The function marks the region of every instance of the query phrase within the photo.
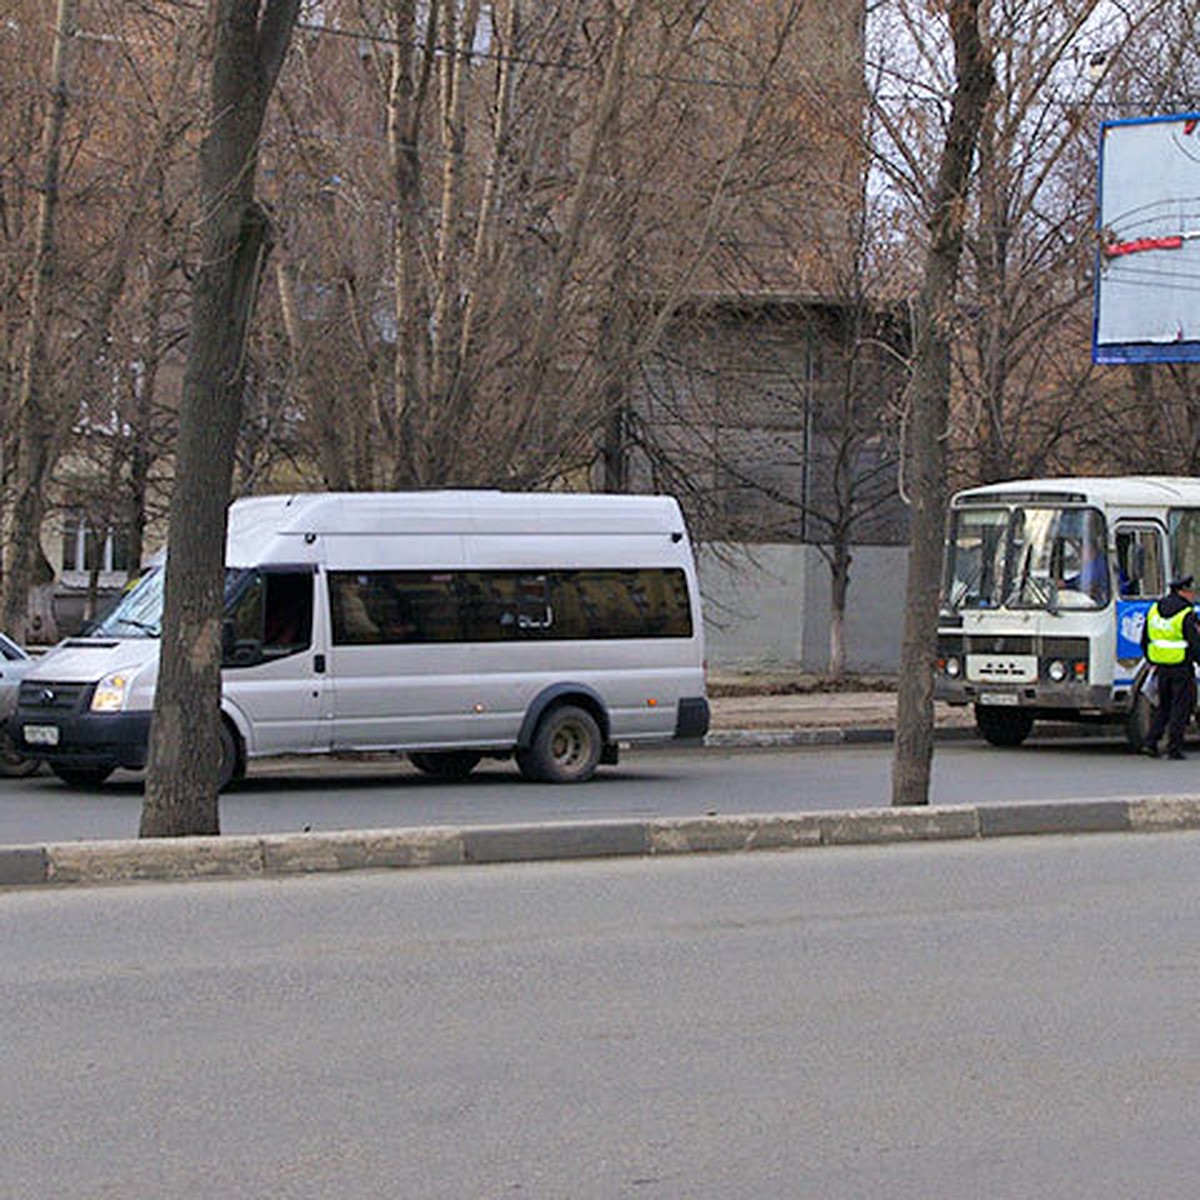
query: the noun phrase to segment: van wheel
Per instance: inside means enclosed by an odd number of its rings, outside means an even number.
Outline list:
[[[74,787],[88,787],[101,785],[113,772],[116,766],[111,765],[91,767],[75,767],[51,763],[51,771],[63,782]]]
[[[449,781],[459,781],[466,778],[481,760],[482,754],[470,751],[448,751],[444,752],[413,752],[408,755],[409,761],[419,771],[434,778]]]
[[[541,718],[529,747],[516,752],[517,763],[523,775],[532,781],[561,783],[583,783],[593,776],[601,755],[602,739],[596,719],[585,709],[572,705],[560,705],[552,708]]]
[[[1033,725],[1033,716],[1026,711],[1018,708],[1009,708],[976,704],[975,709],[976,725],[982,736],[992,745],[1000,747],[1012,747],[1019,746],[1029,734]]]
[[[7,730],[0,728],[0,777],[16,778],[30,775],[37,771],[42,763],[40,759],[27,757],[18,750]]]
[[[220,756],[218,774],[218,791],[225,791],[240,775],[240,758],[237,740],[228,722],[222,718],[220,725]]]

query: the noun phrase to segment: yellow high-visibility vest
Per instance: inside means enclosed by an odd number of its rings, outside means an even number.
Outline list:
[[[1162,617],[1156,602],[1147,613],[1148,638],[1147,657],[1152,664],[1170,665],[1183,663],[1187,657],[1188,644],[1183,631],[1184,621],[1191,607],[1185,607],[1172,617]]]

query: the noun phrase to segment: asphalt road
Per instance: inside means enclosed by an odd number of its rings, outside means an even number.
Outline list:
[[[528,784],[507,763],[485,764],[463,784],[435,783],[408,768],[332,762],[321,758],[285,771],[257,773],[221,800],[222,828],[226,834],[509,824],[550,821],[824,811],[885,806],[890,804],[892,752],[887,744],[841,745],[796,748],[627,752],[618,768],[604,768],[593,782],[579,787]],[[1188,762],[1153,761],[1128,754],[1122,741],[1036,741],[1010,752],[971,742],[946,743],[936,749],[932,801],[936,804],[1016,803],[1029,801],[1200,794],[1200,753]],[[92,790],[70,789],[46,773],[29,779],[0,781],[0,846],[136,836],[141,806],[141,779],[127,774]]]
[[[1200,1172],[1200,1024],[1195,1020],[1200,981],[1200,833],[1031,840],[322,877],[294,880],[0,894],[0,1127],[0,1196],[158,1198],[307,1198],[620,1197],[891,1199],[946,1197],[1191,1200]]]

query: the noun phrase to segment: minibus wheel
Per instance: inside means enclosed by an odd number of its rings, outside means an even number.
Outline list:
[[[975,708],[976,724],[981,735],[992,745],[1000,747],[1012,747],[1019,746],[1029,734],[1033,725],[1033,716],[1024,709],[977,704]]]
[[[466,778],[481,760],[482,755],[472,751],[447,751],[443,752],[413,752],[408,755],[409,761],[419,771],[434,778],[450,781],[459,781]]]
[[[220,754],[218,774],[218,791],[225,791],[239,775],[240,758],[237,740],[228,722],[223,717],[220,724]]]
[[[600,729],[594,717],[587,710],[574,705],[565,704],[552,707],[541,717],[529,747],[516,752],[517,763],[523,775],[530,780],[557,783],[582,783],[591,778],[600,759],[602,748]]]

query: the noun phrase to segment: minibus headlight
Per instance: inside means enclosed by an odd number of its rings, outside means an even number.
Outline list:
[[[101,679],[96,687],[90,707],[92,712],[115,712],[123,709],[129,681],[127,675],[118,672],[110,674]]]
[[[944,665],[944,671],[947,677],[952,678],[958,678],[961,673],[961,662],[958,657],[952,656],[946,659]]]
[[[1048,675],[1052,682],[1059,683],[1064,682],[1068,675],[1066,663],[1061,660],[1053,660],[1048,667]]]

